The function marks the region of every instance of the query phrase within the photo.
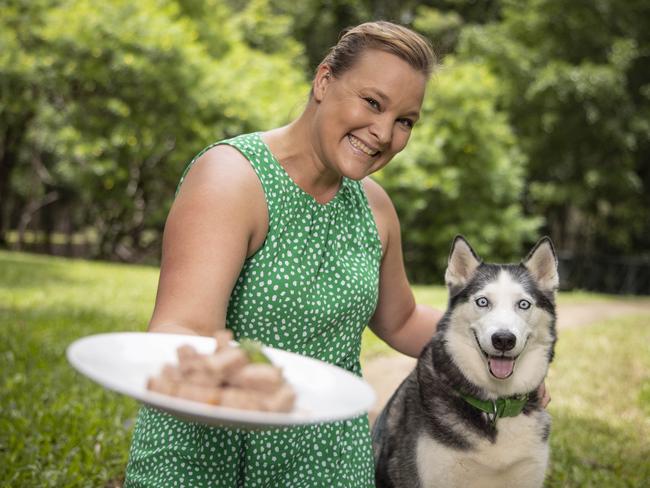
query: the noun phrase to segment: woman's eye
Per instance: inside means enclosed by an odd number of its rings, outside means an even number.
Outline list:
[[[489,301],[484,297],[480,297],[475,300],[476,305],[482,308],[484,308],[488,306],[489,305]]]
[[[412,129],[414,125],[414,123],[411,119],[403,118],[404,119],[400,119],[397,121],[405,127],[405,128]]]
[[[371,106],[375,109],[378,110],[380,109],[380,105],[379,102],[372,98],[368,97],[367,97],[363,99]]]
[[[531,307],[531,303],[527,300],[523,299],[518,302],[518,307],[523,310],[526,310],[530,308]]]

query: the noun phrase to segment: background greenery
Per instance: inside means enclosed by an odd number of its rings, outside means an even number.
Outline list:
[[[249,131],[263,130],[285,123],[298,114],[305,103],[312,71],[343,27],[367,20],[383,18],[408,24],[430,38],[446,61],[430,83],[422,118],[406,151],[377,176],[392,196],[402,219],[407,267],[412,280],[429,284],[441,273],[453,234],[464,233],[482,253],[506,260],[518,256],[543,232],[551,235],[564,256],[631,256],[644,266],[638,274],[650,275],[650,218],[650,3],[644,0],[403,0],[158,0],[93,2],[89,0],[6,0],[0,3],[0,244],[24,247],[31,242],[43,251],[124,261],[154,263],[158,260],[162,228],[179,177],[185,164],[203,147],[216,140]]]
[[[107,391],[75,372],[65,360],[65,349],[72,341],[85,335],[104,332],[144,330],[152,309],[158,272],[151,267],[90,262],[17,253],[0,252],[0,433],[0,487],[119,486],[126,464],[133,423],[138,407],[134,401]],[[647,315],[561,332],[555,359],[547,381],[554,397],[549,409],[554,418],[554,428],[551,436],[552,464],[546,487],[644,487],[650,480],[650,425],[647,420],[650,413],[650,330]],[[439,285],[415,288],[418,302],[444,307],[446,291]],[[362,359],[388,352],[387,346],[369,333],[364,336]],[[585,302],[606,298],[601,295],[565,293],[560,296],[562,303]]]
[[[312,71],[345,26],[382,18],[407,24],[430,38],[445,62],[430,82],[421,120],[406,151],[376,177],[392,196],[403,224],[405,256],[410,278],[423,284],[438,283],[452,236],[463,232],[482,254],[498,260],[518,257],[543,232],[551,235],[563,257],[583,258],[589,277],[599,268],[621,277],[630,261],[638,268],[627,275],[650,284],[650,3],[644,0],[156,0],[94,2],[89,0],[3,0],[0,4],[0,246],[137,263],[157,263],[164,222],[183,166],[203,147],[221,138],[282,125],[298,114],[306,102]],[[65,347],[76,338],[99,332],[144,329],[153,307],[157,271],[151,267],[74,261],[0,251],[0,486],[111,486],[119,483],[126,461],[136,403],[104,390],[75,373],[65,361]],[[648,315],[562,333],[549,381],[555,425],[552,437],[553,460],[548,487],[646,486],[650,479],[650,367]],[[442,307],[447,293],[438,286],[418,286],[417,300]],[[388,353],[384,344],[367,332],[363,344],[363,357]],[[560,300],[587,303],[604,295],[562,293]],[[618,280],[608,288],[622,291]]]

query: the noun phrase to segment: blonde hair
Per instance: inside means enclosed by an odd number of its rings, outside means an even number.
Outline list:
[[[320,64],[329,66],[332,76],[336,77],[350,69],[362,54],[368,49],[376,49],[393,54],[405,61],[412,67],[421,72],[428,78],[431,74],[436,64],[436,57],[429,41],[419,34],[406,27],[386,21],[376,21],[361,24],[355,27],[345,29],[340,35],[337,44],[331,48],[326,56]]]

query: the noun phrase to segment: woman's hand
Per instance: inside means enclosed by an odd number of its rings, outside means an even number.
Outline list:
[[[157,324],[149,326],[148,332],[161,333],[177,334],[192,335],[198,335],[197,331],[193,329],[179,325],[175,324]]]
[[[537,391],[540,403],[543,408],[546,408],[549,403],[550,403],[551,399],[551,397],[548,391],[545,386],[545,382],[543,382],[539,387]]]

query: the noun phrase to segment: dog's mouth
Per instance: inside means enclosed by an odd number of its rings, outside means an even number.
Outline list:
[[[518,356],[510,357],[503,355],[497,356],[486,353],[481,346],[475,331],[473,331],[476,342],[480,350],[486,359],[489,371],[492,375],[494,377],[498,379],[507,379],[513,374],[514,370],[515,362]]]
[[[492,356],[486,355],[487,357],[488,365],[490,373],[495,377],[499,379],[506,379],[510,377],[514,371],[514,367],[516,358],[511,358],[503,356]]]

